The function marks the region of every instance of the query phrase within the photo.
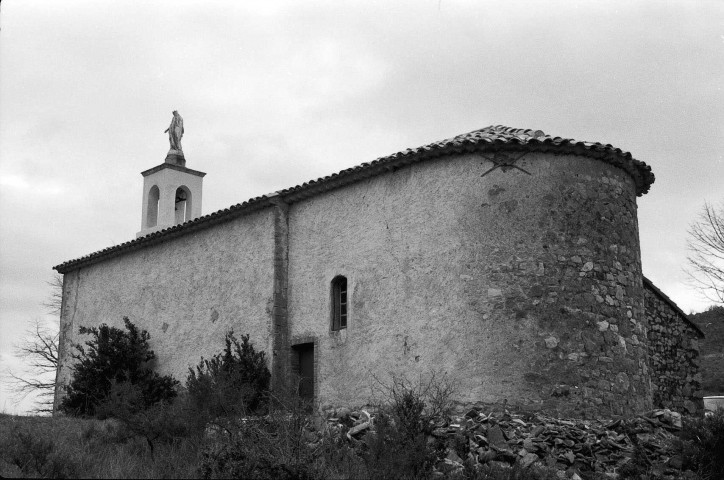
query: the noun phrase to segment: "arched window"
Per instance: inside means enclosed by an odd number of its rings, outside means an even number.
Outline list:
[[[332,330],[336,331],[347,328],[348,305],[347,280],[345,276],[336,276],[332,282]]]
[[[175,195],[175,224],[179,224],[191,220],[191,192],[187,187],[183,186],[177,188]]]
[[[148,196],[148,203],[147,208],[146,223],[145,228],[150,228],[156,226],[158,221],[158,214],[160,194],[158,186],[154,185],[149,191]]]

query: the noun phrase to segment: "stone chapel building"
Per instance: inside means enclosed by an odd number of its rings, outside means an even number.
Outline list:
[[[55,266],[64,277],[56,405],[70,377],[70,344],[79,341],[78,326],[104,323],[121,327],[124,315],[150,333],[159,371],[184,381],[189,367],[221,350],[225,331],[249,334],[254,345],[267,353],[275,386],[294,374],[302,375],[301,393],[324,405],[360,406],[368,402],[373,375],[406,374],[409,378],[444,373],[459,383],[459,402],[506,403],[559,414],[589,417],[642,412],[657,405],[693,413],[701,409],[698,343],[704,335],[669,298],[642,275],[636,198],[648,192],[655,178],[649,166],[613,146],[555,137],[536,131],[493,126],[409,150],[201,216],[202,172],[186,168],[184,158],[173,158],[144,172],[142,227],[136,239]]]

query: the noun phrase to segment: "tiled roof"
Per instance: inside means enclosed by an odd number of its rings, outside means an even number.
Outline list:
[[[285,203],[292,203],[311,196],[393,170],[412,163],[447,155],[475,152],[520,151],[548,152],[556,154],[573,154],[597,159],[623,169],[634,179],[637,196],[647,193],[654,180],[654,175],[648,165],[633,158],[631,154],[607,144],[579,141],[546,135],[541,130],[517,129],[498,125],[488,127],[413,149],[409,149],[314,180],[277,192],[273,195],[257,197],[242,203],[148,235],[63,263],[54,267],[58,272],[63,273],[133,250],[165,241],[171,238],[204,228],[271,205],[273,197],[280,197]]]
[[[67,261],[52,268],[60,273],[66,273],[77,268],[83,267],[135,250],[148,246],[164,242],[170,239],[198,230],[207,228],[215,224],[225,222],[242,215],[254,212],[273,205],[268,196],[261,196],[233,206],[194,219],[190,221],[160,230],[124,243],[103,249],[76,259]]]
[[[284,196],[302,192],[315,193],[310,191],[310,187],[332,181],[343,176],[385,165],[391,168],[399,163],[405,164],[446,155],[482,151],[519,150],[538,151],[565,154],[574,154],[594,158],[623,169],[633,177],[636,185],[636,192],[639,197],[647,192],[654,181],[654,175],[648,165],[641,161],[634,159],[630,153],[614,147],[609,144],[605,145],[597,142],[586,142],[550,136],[539,130],[517,129],[500,125],[488,127],[413,149],[408,149],[343,171],[278,192]]]

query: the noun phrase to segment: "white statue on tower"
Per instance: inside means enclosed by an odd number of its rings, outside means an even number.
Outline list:
[[[184,133],[183,119],[178,112],[174,110],[173,112],[173,117],[170,126],[164,131],[169,134],[170,149],[167,155],[166,160],[167,163],[176,163],[183,166],[185,164],[185,160],[181,144],[181,140]]]
[[[181,143],[181,139],[183,135],[184,131],[183,123],[183,119],[178,112],[174,110],[173,112],[173,118],[169,127],[164,133],[168,132],[171,149],[172,150],[182,151]]]

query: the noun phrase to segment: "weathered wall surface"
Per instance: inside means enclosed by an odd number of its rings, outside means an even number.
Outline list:
[[[664,300],[658,292],[647,284],[644,291],[646,315],[649,326],[648,338],[654,406],[692,414],[700,413],[703,409],[701,385],[702,377],[699,371],[699,344],[700,334],[682,315]]]
[[[358,405],[368,400],[374,375],[384,380],[388,372],[405,372],[409,378],[434,372],[457,378],[461,401],[509,402],[554,412],[587,415],[641,411],[651,406],[642,284],[634,183],[626,173],[607,164],[584,157],[529,153],[515,164],[527,171],[499,168],[482,176],[493,164],[479,155],[460,155],[422,162],[290,205],[288,296],[290,344],[315,341],[317,398],[324,404]],[[330,332],[330,283],[337,274],[347,276],[350,295],[348,329]]]
[[[63,300],[61,319],[61,367],[58,374],[59,385],[69,380],[70,344],[81,341],[78,331],[79,326],[96,326],[102,323],[122,328],[124,315],[151,334],[150,344],[157,356],[157,368],[161,374],[170,374],[184,383],[188,367],[196,365],[202,355],[207,357],[222,350],[224,333],[232,327],[237,334],[249,334],[255,346],[271,355],[272,339],[274,224],[274,209],[269,208],[217,225],[213,228],[198,231],[69,272],[64,275]]]

